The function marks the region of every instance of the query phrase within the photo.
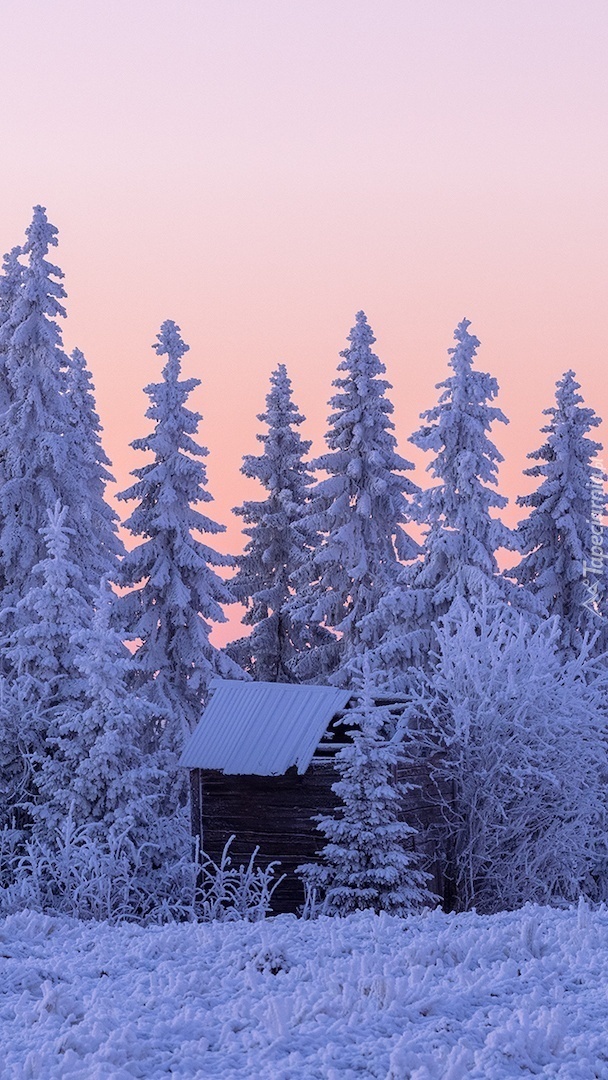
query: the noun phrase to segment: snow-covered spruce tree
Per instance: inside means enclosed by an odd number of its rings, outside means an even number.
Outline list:
[[[305,460],[311,442],[303,440],[297,428],[305,421],[292,400],[291,382],[284,364],[280,364],[271,377],[271,389],[266,399],[266,411],[257,418],[268,426],[268,433],[256,435],[263,446],[263,454],[245,456],[241,470],[247,476],[259,481],[269,494],[264,500],[247,502],[233,511],[242,517],[247,526],[243,531],[249,538],[243,555],[236,557],[237,573],[230,583],[231,593],[247,607],[242,623],[253,627],[251,634],[230,644],[225,651],[256,680],[279,682],[295,682],[297,661],[312,648],[301,622],[293,619],[288,603],[294,593],[290,578],[317,539],[306,534],[307,520],[303,513],[313,478]],[[311,627],[313,647],[334,640],[322,627]]]
[[[66,524],[67,509],[57,503],[52,511],[47,511],[47,526],[42,531],[47,550],[46,556],[34,567],[31,587],[14,608],[10,634],[2,640],[12,675],[12,690],[22,706],[20,738],[24,760],[31,774],[29,794],[25,801],[30,815],[44,821],[45,775],[53,766],[54,743],[61,717],[67,710],[80,711],[84,701],[84,680],[76,664],[76,656],[80,648],[75,639],[77,633],[87,635],[90,631],[93,611],[87,596],[87,589],[79,567],[74,563],[70,550],[73,532]]]
[[[14,247],[3,259],[2,275],[0,275],[0,414],[6,411],[12,400],[12,389],[7,369],[7,349],[12,333],[10,317],[22,283],[24,269],[18,258],[22,253],[22,247]]]
[[[8,372],[8,347],[12,334],[11,315],[22,283],[23,267],[19,260],[23,248],[15,247],[3,258],[3,272],[0,276],[0,416],[7,411],[13,398],[13,391]],[[0,444],[0,486],[4,483],[7,473],[4,462],[6,451]],[[2,559],[0,557],[0,599],[4,593],[6,578]]]
[[[151,452],[154,460],[132,472],[138,481],[117,497],[138,502],[124,526],[143,541],[124,557],[117,581],[133,590],[119,601],[119,612],[128,637],[139,642],[133,657],[137,671],[154,680],[155,695],[166,716],[164,743],[168,750],[178,755],[185,739],[197,724],[209,682],[213,676],[243,678],[243,671],[209,641],[212,624],[226,621],[221,605],[233,602],[232,594],[215,570],[233,562],[196,537],[196,533],[216,535],[225,529],[195,508],[197,504],[211,501],[203,459],[209,452],[194,440],[201,415],[186,408],[187,398],[201,380],[180,378],[182,356],[189,348],[181,339],[179,328],[173,321],[165,321],[154,346],[159,356],[167,356],[162,382],[144,388],[152,403],[146,414],[156,424],[152,433],[131,443],[136,450]]]
[[[313,467],[328,474],[313,487],[311,501],[306,510],[307,528],[323,537],[294,574],[296,595],[291,605],[294,618],[311,628],[321,626],[338,633],[333,643],[314,648],[300,661],[299,672],[304,679],[319,679],[332,674],[339,666],[338,681],[345,677],[346,666],[360,647],[360,621],[376,608],[382,596],[395,584],[400,562],[414,558],[420,549],[403,527],[411,519],[410,498],[419,490],[404,474],[414,467],[397,453],[392,420],[393,406],[385,394],[390,385],[381,375],[387,370],[371,349],[375,339],[363,311],[359,311],[337,370],[345,373],[333,382],[338,391],[330,400],[329,429],[325,437],[330,451],[313,462]]]
[[[468,332],[469,320],[465,319],[455,329],[456,346],[449,350],[452,374],[437,386],[441,392],[437,406],[421,414],[424,424],[409,439],[418,447],[435,455],[427,468],[439,482],[419,495],[417,519],[426,529],[422,560],[401,569],[397,585],[383,597],[363,626],[363,635],[369,646],[379,643],[374,654],[374,666],[386,673],[394,687],[400,685],[408,666],[426,666],[434,645],[434,623],[448,612],[456,599],[480,597],[482,593],[517,605],[526,602],[522,591],[500,575],[496,558],[497,549],[517,546],[513,534],[490,511],[504,507],[508,500],[496,491],[498,466],[503,459],[488,434],[495,422],[508,423],[502,411],[490,403],[498,393],[497,379],[472,367],[479,340]]]
[[[0,277],[0,326],[6,322],[22,285],[24,267],[20,260],[23,250],[22,246],[16,246],[3,256],[2,273]]]
[[[20,779],[18,809],[26,808],[36,840],[53,845],[69,815],[80,825],[99,826],[99,839],[128,835],[131,845],[147,844],[149,853],[175,851],[179,831],[173,804],[170,826],[160,807],[168,790],[168,777],[159,765],[154,746],[154,732],[158,722],[157,709],[129,685],[130,657],[110,618],[116,599],[108,585],[102,582],[92,607],[82,576],[69,551],[73,537],[67,509],[57,505],[49,515],[44,533],[48,554],[34,570],[39,581],[16,607],[16,628],[7,644],[12,668],[17,673],[11,693],[21,706],[20,745],[22,749],[21,777],[27,776],[28,789]]]
[[[601,445],[586,435],[601,422],[592,409],[584,406],[574,372],[570,370],[556,384],[556,404],[543,413],[551,419],[541,430],[548,437],[540,449],[527,456],[538,463],[525,470],[525,475],[541,479],[539,487],[531,494],[517,498],[518,505],[531,508],[530,516],[519,524],[520,545],[523,556],[519,564],[507,573],[532,592],[549,615],[559,617],[562,646],[569,655],[581,648],[584,635],[597,635],[593,650],[600,652],[608,650],[608,572],[607,568],[608,550],[604,550],[603,538],[606,497],[604,490],[605,474],[597,460]]]
[[[97,584],[103,577],[111,579],[115,576],[117,559],[124,555],[124,546],[118,536],[118,515],[105,499],[105,489],[108,482],[114,482],[114,478],[109,471],[111,463],[103,448],[101,440],[102,427],[97,413],[92,378],[82,351],[75,348],[68,358],[67,382],[66,386],[73,460],[78,463],[79,477],[85,497],[80,507],[80,515],[87,520],[88,528],[97,537],[97,545],[89,554],[86,569],[87,580]]]
[[[341,778],[332,787],[341,800],[334,817],[319,817],[317,827],[327,841],[321,852],[322,862],[299,868],[309,889],[316,891],[322,902],[322,910],[329,914],[347,915],[357,910],[370,909],[398,914],[433,902],[428,887],[430,876],[420,868],[420,857],[411,844],[417,831],[401,819],[402,799],[412,787],[397,779],[397,766],[406,758],[401,736],[391,733],[392,723],[387,707],[376,704],[368,670],[366,670],[357,706],[348,715],[356,726],[351,743],[339,751],[335,761]]]
[[[73,438],[73,417],[67,392],[67,363],[56,318],[66,314],[61,302],[65,296],[61,270],[47,261],[48,248],[57,244],[57,229],[49,223],[44,208],[37,206],[22,251],[28,258],[15,298],[0,331],[5,343],[4,359],[11,386],[11,405],[0,417],[0,455],[4,476],[0,489],[0,559],[6,583],[2,597],[3,607],[14,605],[31,588],[33,568],[44,556],[44,545],[40,531],[46,525],[46,508],[59,501],[71,508],[71,526],[74,530],[73,554],[91,591],[98,586],[100,564],[104,563],[106,536],[90,509],[90,471],[81,458],[79,441]]]
[[[116,598],[108,584],[102,581],[91,622],[86,628],[76,625],[70,640],[74,653],[74,669],[80,680],[80,699],[76,710],[70,700],[56,709],[47,739],[51,748],[38,782],[41,800],[36,817],[43,821],[46,834],[52,837],[71,813],[76,823],[98,826],[99,839],[124,836],[138,849],[144,844],[156,865],[171,852],[185,853],[175,805],[171,806],[170,823],[163,802],[168,789],[168,776],[159,766],[154,736],[159,717],[155,706],[130,685],[130,657],[119,635],[112,625]]]
[[[437,656],[434,674],[415,672],[408,688],[410,711],[418,726],[418,746],[433,751],[439,803],[445,823],[442,839],[445,845],[447,877],[452,880],[455,907],[490,912],[518,907],[526,902],[545,903],[576,900],[581,893],[601,899],[605,892],[608,757],[605,735],[608,706],[608,673],[602,664],[591,659],[586,645],[574,658],[565,661],[560,649],[557,618],[535,623],[499,602],[483,599],[479,602],[455,604],[437,629]]]

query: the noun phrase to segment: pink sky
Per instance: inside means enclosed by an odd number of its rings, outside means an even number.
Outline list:
[[[191,347],[184,370],[204,380],[195,402],[205,415],[200,438],[210,447],[209,472],[217,519],[229,526],[224,550],[238,550],[241,531],[229,508],[256,491],[238,472],[242,454],[255,451],[256,413],[262,410],[270,372],[280,360],[287,364],[315,453],[321,450],[331,381],[356,310],[365,308],[392,383],[397,433],[406,456],[416,456],[406,442],[422,409],[434,404],[455,324],[466,314],[482,344],[478,364],[498,377],[510,427],[495,434],[506,460],[501,484],[511,498],[524,488],[525,453],[539,445],[540,411],[552,403],[555,380],[571,365],[577,372],[588,404],[607,417],[608,142],[607,9],[606,1],[498,0],[230,0],[4,0],[1,25],[0,249],[21,242],[34,203],[42,202],[61,233],[56,258],[66,273],[69,317],[64,328],[65,345],[84,349],[94,375],[106,442],[121,488],[138,461],[128,442],[148,430],[142,386],[158,377],[160,365],[150,347],[163,319],[174,318]]]

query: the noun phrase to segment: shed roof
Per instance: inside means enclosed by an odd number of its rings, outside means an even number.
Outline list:
[[[185,747],[179,762],[183,767],[220,770],[228,774],[283,775],[294,764],[300,774],[305,772],[321,739],[333,717],[344,708],[352,695],[351,691],[324,686],[217,680],[210,685],[214,691],[198,725]]]

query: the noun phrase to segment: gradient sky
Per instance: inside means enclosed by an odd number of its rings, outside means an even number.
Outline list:
[[[0,249],[20,243],[34,203],[42,202],[61,235],[55,259],[65,271],[69,302],[64,344],[83,348],[94,375],[106,444],[121,488],[139,459],[127,443],[148,430],[142,386],[157,379],[161,364],[150,347],[164,318],[176,319],[190,348],[184,372],[204,380],[195,402],[204,414],[200,437],[210,448],[208,468],[216,518],[229,526],[223,549],[238,551],[241,531],[229,508],[257,492],[238,472],[242,454],[256,451],[255,435],[272,368],[285,361],[316,452],[321,452],[331,380],[356,310],[364,307],[377,338],[376,350],[387,366],[401,451],[420,462],[406,441],[421,410],[434,404],[455,324],[466,314],[481,342],[478,365],[497,376],[510,426],[495,433],[506,459],[501,486],[512,497],[529,486],[521,477],[526,452],[539,445],[540,411],[552,403],[555,380],[571,365],[577,372],[587,403],[608,418],[606,367],[608,238],[608,4],[601,0],[248,0],[3,0],[1,24]],[[513,524],[519,513],[511,506],[504,518]]]

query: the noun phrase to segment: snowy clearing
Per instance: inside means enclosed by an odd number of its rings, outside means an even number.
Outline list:
[[[0,1031],[3,1080],[78,1078],[89,1080],[218,1077],[345,1080],[366,1076],[392,1080],[462,1080],[535,1075],[585,1080],[608,1077],[608,912],[591,913],[583,904],[578,910],[558,911],[530,906],[519,912],[483,917],[473,913],[449,916],[437,911],[402,919],[368,913],[307,923],[286,915],[259,924],[185,924],[151,928],[84,923],[27,912],[12,915],[0,923]]]

